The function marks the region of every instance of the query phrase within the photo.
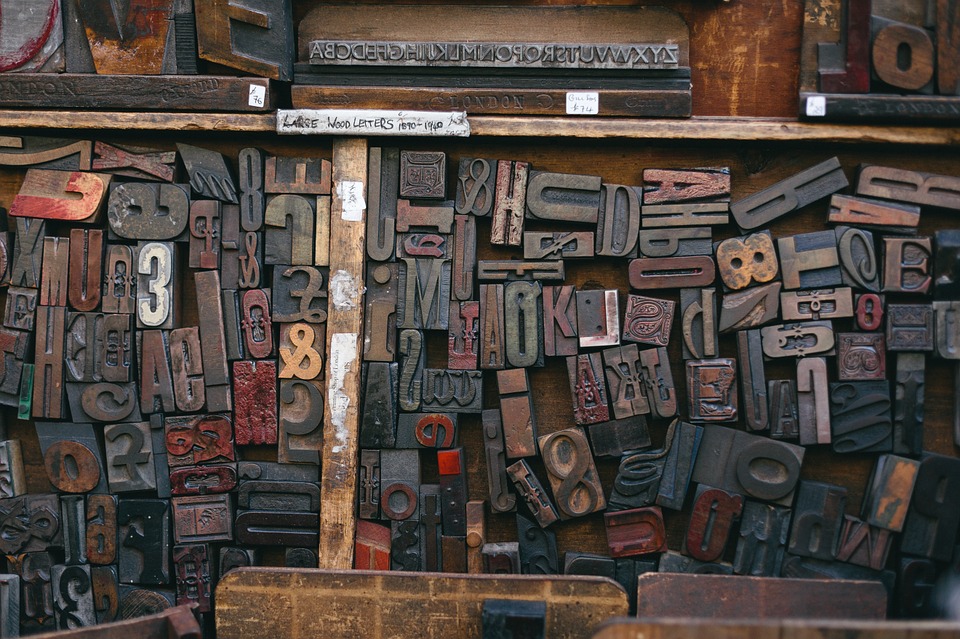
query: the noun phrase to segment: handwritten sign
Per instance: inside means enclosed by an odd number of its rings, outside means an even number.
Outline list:
[[[441,112],[341,109],[298,109],[294,110],[278,110],[277,115],[277,133],[284,135],[400,136],[466,137],[470,136],[470,126],[465,112]]]
[[[566,92],[566,113],[569,115],[595,115],[599,114],[599,92]]]

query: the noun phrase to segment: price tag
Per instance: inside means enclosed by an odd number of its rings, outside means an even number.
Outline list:
[[[342,181],[337,183],[337,193],[342,202],[342,219],[348,221],[362,221],[362,215],[366,205],[363,197],[364,187],[363,183],[358,181]]]
[[[568,92],[566,95],[566,113],[569,115],[597,115],[599,112],[599,94],[596,92]]]
[[[824,117],[826,114],[826,100],[825,96],[808,96],[806,102],[806,115],[809,117]]]
[[[252,83],[249,87],[248,101],[248,105],[254,107],[263,107],[265,103],[266,91],[266,87],[261,85],[254,85]]]

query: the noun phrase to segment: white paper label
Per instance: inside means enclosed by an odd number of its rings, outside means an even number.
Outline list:
[[[806,115],[809,117],[822,117],[826,115],[826,100],[825,96],[808,96],[806,102]]]
[[[364,192],[364,186],[363,182],[355,181],[339,181],[336,187],[337,194],[342,203],[342,211],[341,216],[343,220],[350,221],[362,221],[362,214],[366,207],[365,201],[363,196]]]
[[[277,134],[364,136],[397,136],[468,137],[471,131],[466,112],[441,112],[350,109],[296,109],[296,110],[277,110]]]
[[[249,86],[248,101],[249,106],[256,107],[263,107],[265,103],[266,93],[266,87],[261,85],[256,85],[252,84]]]
[[[347,443],[346,418],[350,403],[350,397],[344,390],[345,379],[347,374],[356,363],[358,334],[354,333],[334,333],[331,338],[329,365],[328,398],[328,408],[330,412],[336,443],[332,448],[334,453],[340,452]]]
[[[599,94],[596,92],[568,92],[566,95],[566,113],[570,115],[597,115],[599,112]]]
[[[345,270],[339,269],[329,278],[329,294],[335,309],[338,311],[348,311],[357,308],[361,293],[355,277]]]

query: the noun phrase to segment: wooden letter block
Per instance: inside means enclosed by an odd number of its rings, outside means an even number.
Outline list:
[[[831,321],[810,321],[812,322],[793,323],[770,326],[760,329],[764,355],[771,358],[794,357],[804,357],[810,355],[821,354],[832,355],[835,344],[835,337]]]
[[[591,353],[572,356],[566,358],[568,375],[573,403],[574,419],[577,424],[583,425],[609,421],[610,419],[600,353]]]
[[[720,308],[719,331],[723,333],[739,330],[751,329],[777,319],[780,308],[780,292],[783,285],[779,282],[774,282],[763,286],[747,288],[743,291],[724,295]]]
[[[87,564],[85,545],[86,541],[84,495],[62,495],[60,499],[61,522],[63,537],[64,563],[68,565]]]
[[[397,433],[397,419],[396,412],[398,393],[398,365],[394,363],[378,362],[367,363],[364,378],[365,390],[361,416],[360,445],[364,447],[391,448],[395,446]],[[414,382],[412,372],[407,399],[409,406],[415,396],[417,408],[420,402],[420,389],[419,370],[421,362],[414,365],[417,369],[417,378]],[[420,357],[419,349],[413,359]],[[419,337],[419,333],[415,333],[412,337]],[[415,391],[412,384],[416,384]],[[282,402],[286,401],[281,397]]]
[[[9,498],[18,496],[27,492],[27,487],[20,444],[20,440],[0,441],[0,498]]]
[[[671,300],[665,300],[630,294],[627,297],[627,305],[625,313],[622,340],[663,347],[668,345],[674,316],[675,302]]]
[[[940,455],[926,454],[921,461],[916,475],[915,486],[901,541],[901,552],[916,555],[940,561],[947,561],[951,555],[960,521],[960,509],[950,497],[960,485],[960,463],[957,459]]]
[[[33,288],[39,288],[43,243],[45,236],[46,221],[30,218],[15,218],[16,230],[13,258],[10,270],[10,286]]]
[[[23,288],[12,286],[7,289],[7,295],[4,318],[4,327],[25,331],[30,331],[34,329],[38,292],[36,288]]]
[[[703,485],[698,487],[685,539],[685,553],[701,561],[708,562],[715,561],[721,558],[727,546],[730,534],[743,509],[744,501],[742,496],[728,493],[722,490]]]
[[[155,490],[157,485],[153,459],[152,443],[148,422],[109,425],[104,429],[107,463],[107,474],[111,492],[115,493],[151,490]]]
[[[553,492],[558,512],[561,520],[584,516],[605,509],[606,502],[586,436],[582,428],[574,427],[542,436],[538,440],[543,460]]]
[[[769,423],[767,392],[767,385],[765,375],[761,342],[761,334],[759,330],[737,331],[738,358],[740,369],[740,376],[743,395],[743,408],[744,420],[748,430],[755,431],[767,430]]]
[[[41,274],[39,304],[47,306],[66,306],[68,297],[69,238],[45,237],[43,243],[43,256]]]
[[[385,261],[392,259],[394,250],[397,209],[399,170],[399,149],[393,148],[370,147],[368,156],[367,247],[367,254],[372,260]]]
[[[173,536],[176,543],[199,543],[211,541],[231,541],[233,537],[233,526],[234,518],[230,494],[172,497],[171,502],[173,525]]]
[[[76,172],[41,169],[27,169],[19,191],[10,205],[9,215],[15,217],[27,217],[78,223],[96,223],[102,211],[111,179],[111,175],[87,172]]]
[[[544,355],[549,356],[570,356],[576,354],[578,341],[577,320],[574,291],[575,287],[571,285],[563,286],[544,286],[542,302],[543,316],[543,333]]]
[[[550,500],[540,481],[534,474],[526,460],[521,459],[506,468],[507,474],[513,482],[519,496],[523,497],[529,510],[541,527],[546,527],[560,519],[556,509]]]
[[[270,310],[270,300],[267,292],[262,289],[251,289],[243,292],[241,302],[241,327],[243,335],[245,352],[252,359],[266,359],[272,357],[274,353],[272,321]]]
[[[478,158],[465,158],[460,160],[458,168],[458,182],[456,190],[455,209],[457,214],[469,214],[479,217],[485,217],[490,216],[494,205],[497,176],[496,165],[498,161]]]
[[[649,447],[651,443],[646,421],[643,415],[624,419],[618,419],[588,426],[588,433],[593,454],[598,457],[620,457],[633,451]]]
[[[171,151],[130,150],[98,141],[93,144],[94,157],[91,163],[91,168],[96,171],[105,171],[112,174],[148,180],[157,179],[168,182],[173,182],[176,157],[176,153]]]
[[[433,206],[414,204],[410,201],[405,199],[398,199],[397,205],[396,231],[401,232],[415,231],[447,234],[451,233],[454,220],[454,209],[452,201],[446,201]]]
[[[892,424],[889,382],[885,380],[830,383],[832,444],[834,452],[886,452],[892,449]]]
[[[190,206],[189,225],[190,238],[189,243],[189,267],[195,269],[215,269],[219,267],[220,261],[220,242],[222,222],[221,203],[215,200],[196,200]]]
[[[313,265],[314,259],[315,209],[309,198],[304,196],[289,194],[272,197],[266,207],[264,217],[265,221],[264,244],[264,263],[270,265]]]
[[[476,369],[478,365],[479,349],[480,302],[476,301],[463,301],[459,302],[451,301],[448,331],[448,368],[460,370]]]
[[[398,350],[400,357],[399,398],[398,403],[400,410],[412,412],[419,409],[423,398],[422,386],[425,357],[423,346],[423,332],[411,329],[402,329],[400,333]]]
[[[267,157],[264,167],[264,192],[272,194],[279,193],[313,195],[331,195],[331,172],[332,166],[330,161],[318,158],[307,158],[275,157]]]
[[[778,380],[768,380],[769,415],[770,437],[779,440],[795,440],[799,438],[799,422],[797,392],[794,380]]]
[[[199,329],[196,327],[172,329],[169,335],[169,349],[174,395],[177,407],[180,412],[199,412],[203,407],[206,400],[206,395],[204,383]]]
[[[167,501],[156,499],[128,499],[120,501],[118,511],[119,541],[119,577],[121,583],[129,583],[163,585],[169,583],[170,575],[169,551],[170,547],[170,515]]]
[[[513,369],[497,372],[498,389],[500,397],[500,409],[506,456],[510,458],[528,457],[537,455],[537,430],[530,386],[526,369]]]
[[[540,527],[535,521],[520,513],[517,513],[517,532],[518,536],[521,570],[521,574],[537,574],[544,575],[559,573],[559,560],[557,552],[556,537],[554,532]]]
[[[368,270],[364,320],[364,361],[393,362],[396,356],[397,326],[396,310],[397,306],[398,264],[371,264]],[[275,288],[274,295],[278,295]]]
[[[492,409],[482,411],[482,428],[491,510],[495,512],[510,512],[516,509],[516,497],[509,491],[509,481],[506,474],[504,435],[500,410]]]
[[[63,537],[61,526],[61,512],[58,496],[49,494],[36,494],[0,500],[0,521],[7,530],[16,531],[0,540],[0,548],[7,556],[41,551],[49,546],[63,546]],[[21,578],[27,578],[22,573]]]
[[[788,550],[791,554],[829,561],[835,559],[842,529],[847,492],[846,488],[825,483],[805,480],[801,482],[794,507],[794,514]]]
[[[645,386],[643,369],[637,345],[631,344],[619,348],[607,349],[602,352],[610,400],[615,419],[621,419],[650,413],[650,407]]]
[[[173,560],[175,573],[177,605],[195,604],[199,613],[212,611],[211,593],[213,584],[211,558],[212,548],[207,544],[188,544],[173,546]]]
[[[900,352],[896,357],[895,400],[893,418],[893,452],[897,454],[920,455],[923,448],[923,439],[925,375],[925,356],[921,353],[908,353]]]
[[[380,507],[384,517],[396,521],[410,519],[414,521],[419,520],[419,490],[421,482],[421,473],[418,450],[381,450],[381,490]]]
[[[738,415],[737,404],[736,361],[732,359],[723,358],[718,359],[686,361],[689,419],[695,423],[722,422],[736,421]]]
[[[276,390],[277,368],[273,361],[238,361],[233,363],[233,372],[235,404],[234,419],[235,440],[238,445],[259,444],[277,444],[277,401]]]
[[[841,533],[837,556],[837,560],[846,562],[880,571],[885,567],[891,546],[892,536],[889,530],[872,526],[852,516],[846,515]]]
[[[891,351],[932,351],[934,342],[933,317],[933,310],[931,304],[889,304],[886,308],[887,325],[886,330],[887,349]]]
[[[655,501],[658,506],[680,511],[683,507],[702,438],[704,428],[677,420],[672,435],[668,429],[666,446],[668,446],[662,467],[662,471]],[[616,484],[615,489],[622,490],[622,484]],[[621,471],[624,463],[621,462]]]
[[[282,463],[295,463],[318,464],[322,440],[322,427],[324,404],[322,388],[318,382],[297,380],[280,381],[279,401],[278,461]]]
[[[235,4],[229,0],[214,0],[198,3],[196,7],[197,40],[199,56],[203,59],[234,68],[249,74],[285,81],[292,80],[292,66],[294,58],[294,41],[292,9],[290,3],[277,0],[258,5],[253,9],[241,4]]]
[[[57,613],[57,628],[62,630],[83,628],[97,623],[94,605],[90,570],[90,566],[72,565],[56,565],[52,567],[51,580],[54,597],[54,603]]]
[[[884,313],[883,306],[883,298],[875,293],[869,293],[857,296],[855,311],[855,315],[857,326],[860,330],[867,331],[874,331],[879,329],[881,325]]]
[[[442,152],[424,152],[400,151],[400,170],[399,197],[407,198],[443,199],[445,195],[446,177],[446,154]]]
[[[598,255],[617,257],[632,257],[636,255],[638,234],[640,229],[642,188],[611,184],[603,184],[602,189],[597,228],[595,250]]]
[[[106,252],[106,267],[104,271],[104,283],[102,299],[102,310],[106,313],[119,313],[134,314],[136,306],[136,295],[137,273],[134,265],[133,250],[130,246],[118,244],[110,244]]]
[[[907,514],[921,462],[893,455],[880,455],[877,459],[865,493],[862,510],[862,517],[870,525],[894,532],[902,531],[907,518]]]
[[[86,548],[86,557],[89,563],[96,565],[108,565],[116,563],[118,534],[117,521],[117,497],[113,495],[105,495],[91,494],[86,496],[86,507],[85,522],[86,536],[85,540]]]
[[[643,204],[652,204],[706,200],[711,201],[728,200],[730,195],[730,174],[728,168],[710,169],[668,170],[662,169],[644,169],[643,174]]]
[[[51,584],[53,560],[49,552],[29,552],[18,558],[20,578],[22,587],[22,630],[30,627],[39,628],[53,629],[54,613],[54,598]]]
[[[499,542],[497,543],[485,543],[481,549],[484,572],[488,574],[520,574],[519,542]]]
[[[505,350],[507,363],[513,367],[519,368],[543,365],[543,320],[541,303],[542,291],[540,283],[534,282],[517,281],[508,283],[504,287]]]
[[[118,237],[129,240],[173,240],[182,234],[188,226],[190,202],[187,186],[178,184],[157,184],[141,182],[129,182],[115,185],[111,190],[107,207],[107,216],[111,229]]]
[[[725,286],[731,290],[739,290],[754,284],[768,283],[778,277],[779,267],[772,237],[768,230],[739,238],[731,238],[720,242],[715,249],[719,275]]]
[[[884,241],[884,270],[882,288],[883,292],[927,294],[932,284],[930,261],[932,256],[931,237],[905,238],[886,237]]]
[[[835,194],[831,197],[828,217],[828,221],[832,223],[856,225],[881,230],[893,230],[901,232],[907,232],[918,227],[920,219],[920,206],[894,203],[867,198],[861,198],[845,195]]]
[[[141,411],[145,413],[166,412],[175,412],[175,406],[171,367],[169,359],[166,332],[157,330],[148,330],[141,333],[140,359],[141,369],[141,384],[140,405]]]
[[[869,63],[870,35],[870,5],[862,0],[854,0],[843,4],[840,16],[840,42],[818,43],[818,57],[819,63],[818,74],[820,90],[829,93],[868,93],[870,86]]]
[[[28,365],[32,370],[32,366],[24,363],[28,356],[30,333],[22,331],[0,329],[0,351],[3,363],[2,376],[0,380],[0,404],[10,406],[18,406],[19,402],[20,389],[25,376],[28,376],[31,383],[33,379],[33,373],[26,374]]]
[[[669,455],[679,420],[674,420],[667,433],[665,447],[659,450],[626,454],[621,459],[608,504],[608,510],[613,511],[642,507],[653,504],[656,500],[667,456]]]
[[[629,261],[629,281],[631,288],[639,290],[652,289],[688,288],[708,286],[713,284],[715,276],[715,265],[711,256],[695,256],[655,258],[641,258]]]
[[[486,532],[484,502],[481,500],[467,501],[466,511],[467,525],[466,547],[467,551],[467,573],[476,574],[483,572],[483,565],[482,548],[485,542]]]
[[[165,417],[165,438],[169,467],[191,466],[207,462],[217,463],[231,461],[235,461],[235,455],[232,424],[229,416],[220,414],[183,417]]]
[[[325,331],[323,326],[315,327],[302,322],[281,325],[279,353],[281,362],[279,377],[285,379],[297,378],[307,380],[312,380],[322,377],[324,344]]]
[[[952,229],[937,230],[934,235],[936,250],[934,265],[934,294],[937,299],[955,299],[960,298],[960,231]]]
[[[403,413],[398,416],[396,441],[395,448],[420,448],[443,449],[451,448],[457,444],[459,433],[459,419],[456,413]]]
[[[848,182],[837,158],[831,158],[736,202],[731,203],[730,210],[739,227],[743,230],[751,230],[767,225],[771,222],[789,213],[830,195],[848,186]],[[785,259],[781,252],[781,263]]]
[[[879,266],[873,234],[869,231],[858,228],[853,228],[840,226],[835,229],[837,238],[838,250],[842,280],[845,285],[874,292],[879,290]]]
[[[863,166],[859,171],[856,194],[944,209],[960,210],[960,183],[956,177],[924,173],[902,169],[878,166]]]
[[[620,336],[618,290],[576,290],[578,336],[580,348],[589,348],[620,345]]]
[[[405,257],[400,260],[397,308],[397,324],[399,328],[408,329],[444,330],[448,329],[450,296],[451,260],[444,257],[438,258],[423,258]]]
[[[476,221],[473,216],[461,215],[456,215],[454,219],[452,280],[451,285],[452,300],[464,301],[473,299],[476,282],[475,271],[477,258],[477,238]]]
[[[176,271],[177,257],[176,245],[171,242],[140,242],[137,249],[137,328],[172,328],[176,326],[179,315],[179,304],[175,293],[180,290],[174,280]]]
[[[656,506],[613,512],[603,514],[609,550],[611,557],[627,557],[665,552],[667,548],[666,534],[661,509]]]
[[[8,286],[10,282],[10,273],[12,262],[14,248],[13,237],[9,232],[4,231],[0,231],[0,287]]]
[[[853,316],[853,297],[851,288],[843,288],[785,292],[781,293],[781,315],[784,320],[820,320],[848,318]]]
[[[468,413],[480,413],[482,409],[482,372],[477,370],[457,370],[424,368],[423,372],[422,405],[424,409],[441,412]],[[401,373],[401,389],[403,380]]]
[[[521,280],[546,281],[563,281],[565,270],[563,260],[524,261],[520,260],[478,260],[477,277],[480,282],[501,282]]]
[[[553,232],[525,231],[523,235],[524,259],[538,260],[543,259],[562,259],[585,258],[594,257],[594,234],[589,232]]]
[[[526,191],[526,201],[527,217],[532,219],[551,220],[592,224],[597,223],[600,200],[601,177],[533,171],[530,175]]]
[[[690,203],[664,204],[644,204],[642,211],[642,226],[646,229],[657,228],[680,229],[687,227],[721,226],[727,224],[729,220],[729,204],[725,202],[709,202],[699,203]]]
[[[369,521],[359,520],[357,526],[354,568],[360,570],[389,570],[391,563],[391,529],[386,526],[379,525]]]
[[[820,231],[779,238],[778,244],[784,288],[789,289],[827,288],[841,285],[842,281],[836,235],[834,231]]]
[[[711,255],[713,251],[712,236],[712,231],[710,227],[668,227],[664,228],[646,228],[639,231],[638,238],[638,253],[640,257],[649,258],[680,257],[695,255]]]
[[[716,308],[715,289],[710,288],[702,289],[682,289],[680,293],[680,304],[683,334],[683,359],[695,359],[716,357],[719,351],[716,319],[717,315]]]
[[[64,357],[66,381],[71,382],[87,382],[102,381],[101,361],[99,355],[104,354],[103,337],[104,316],[97,313],[71,313],[67,314]],[[126,333],[129,338],[129,319]]]
[[[236,468],[232,465],[214,465],[177,468],[170,473],[171,495],[184,496],[225,493],[235,489],[238,482]]]
[[[70,251],[69,256],[68,295],[70,306],[79,311],[89,312],[94,310],[100,305],[102,277],[103,243],[103,231],[91,229],[71,229],[69,241]],[[4,267],[0,273],[7,272]]]
[[[203,199],[213,199],[232,204],[239,204],[238,193],[231,171],[226,162],[226,158],[221,154],[211,150],[189,145],[178,143],[177,148],[185,168],[189,176],[191,190],[194,195]]]
[[[443,534],[453,536],[466,536],[466,526],[467,476],[463,448],[454,448],[447,450],[441,450],[437,452],[437,456],[440,486],[440,506]]]
[[[732,570],[737,574],[775,577],[780,575],[790,528],[791,510],[748,500],[744,504],[737,546]]]
[[[799,421],[799,440],[801,445],[829,444],[831,440],[831,416],[826,361],[823,357],[801,358],[797,364],[797,406]]]
[[[32,413],[35,418],[50,419],[61,419],[63,415],[64,394],[63,387],[64,349],[66,312],[65,307],[56,307],[38,306],[36,313],[37,324],[32,406]]]
[[[380,519],[380,487],[381,483],[380,450],[361,450],[358,485],[358,514],[361,519]]]
[[[837,333],[838,351],[837,359],[838,365],[838,378],[845,381],[852,380],[880,380],[885,379],[886,365],[884,337],[882,333]]]

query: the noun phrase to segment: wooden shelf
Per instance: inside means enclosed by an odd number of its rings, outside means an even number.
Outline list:
[[[658,119],[479,116],[469,117],[473,137],[554,137],[604,139],[686,140],[701,141],[773,141],[850,143],[862,144],[883,143],[934,146],[960,145],[960,127],[944,127],[872,126],[800,122],[795,120],[724,117],[700,117],[672,120]],[[272,114],[61,111],[48,110],[0,110],[0,128],[19,129],[29,128],[95,130],[270,133],[275,131],[276,117]]]

